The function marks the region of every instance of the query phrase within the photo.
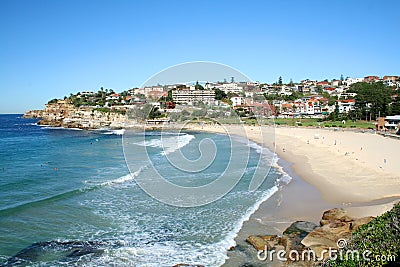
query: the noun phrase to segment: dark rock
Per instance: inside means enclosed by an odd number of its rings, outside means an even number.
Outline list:
[[[281,243],[284,247],[286,252],[287,257],[289,256],[291,251],[296,251],[300,253],[307,248],[302,243],[303,238],[305,237],[317,227],[315,223],[303,221],[296,221],[285,230],[281,239]]]
[[[318,226],[314,223],[305,221],[297,221],[293,223],[282,233],[285,235],[291,235],[293,234],[299,236],[300,238],[304,238],[306,236],[316,228]]]
[[[64,261],[73,261],[78,259],[79,257],[90,254],[99,255],[104,251],[105,243],[101,242],[91,241],[49,241],[47,242],[41,242],[35,243],[25,248],[6,261],[5,263],[0,266],[16,266],[24,264],[31,264],[39,261],[45,255],[52,255],[55,260],[57,259]]]
[[[232,246],[227,250],[230,251],[235,251],[236,250],[236,246]]]
[[[271,247],[267,241],[265,240],[260,236],[249,236],[246,240],[246,242],[250,243],[255,249],[259,251],[261,250],[265,250],[266,247],[268,250],[272,248]]]

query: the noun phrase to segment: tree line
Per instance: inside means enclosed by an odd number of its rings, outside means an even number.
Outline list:
[[[355,108],[354,112],[350,115],[354,117],[353,119],[375,120],[379,117],[382,117],[390,115],[400,115],[400,100],[398,94],[398,90],[395,88],[386,86],[383,82],[369,83],[363,82],[355,83],[350,86],[349,92],[357,94],[355,98]]]

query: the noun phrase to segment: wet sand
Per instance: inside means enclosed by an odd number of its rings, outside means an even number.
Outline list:
[[[243,226],[235,239],[237,246],[234,251],[228,251],[228,258],[224,266],[241,266],[247,263],[256,266],[265,266],[265,262],[258,261],[256,250],[246,243],[245,239],[250,235],[264,235],[275,234],[280,235],[293,222],[299,220],[318,223],[321,218],[323,211],[335,207],[344,208],[354,217],[377,216],[392,208],[394,203],[400,199],[400,163],[396,152],[400,151],[400,141],[384,137],[371,133],[351,131],[338,131],[312,128],[282,127],[264,130],[254,126],[218,126],[190,125],[191,130],[232,134],[244,136],[253,141],[276,152],[280,159],[278,163],[292,178],[291,182],[262,204],[259,208]]]

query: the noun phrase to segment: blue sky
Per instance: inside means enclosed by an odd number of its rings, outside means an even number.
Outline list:
[[[140,85],[157,72],[172,65],[190,61],[211,61],[226,64],[241,71],[252,79],[264,82],[275,82],[281,75],[286,82],[291,78],[295,81],[305,78],[318,79],[339,78],[341,74],[345,76],[359,77],[369,75],[399,75],[400,24],[397,13],[400,7],[400,1],[312,1],[162,1],[117,1],[85,0],[81,1],[1,0],[0,8],[0,113],[21,113],[29,109],[39,109],[49,100],[56,97],[60,98],[70,93],[85,90],[98,90],[101,86],[119,91]]]

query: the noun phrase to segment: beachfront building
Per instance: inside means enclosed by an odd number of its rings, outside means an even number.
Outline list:
[[[211,104],[215,102],[215,92],[212,90],[195,90],[185,89],[182,89],[178,90],[173,90],[172,93],[173,101],[179,104],[188,104],[190,105],[195,103],[199,103],[201,102],[207,104]]]
[[[355,106],[355,100],[353,99],[348,99],[344,100],[338,101],[339,113],[347,113],[351,111],[352,110],[354,110]]]
[[[398,129],[400,122],[400,115],[395,115],[393,116],[389,116],[385,117],[385,128],[389,130],[393,130]]]

